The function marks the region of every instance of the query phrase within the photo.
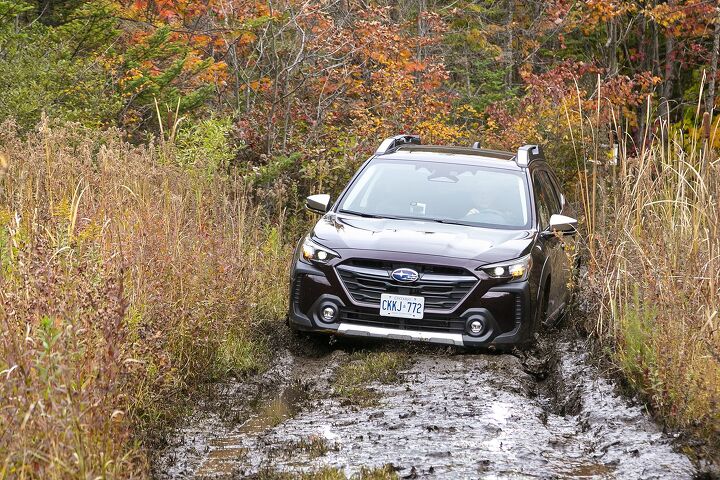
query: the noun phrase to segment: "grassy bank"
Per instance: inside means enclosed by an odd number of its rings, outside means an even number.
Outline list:
[[[718,312],[720,301],[720,209],[717,204],[720,191],[720,161],[699,132],[694,138],[676,129],[667,130],[659,119],[656,133],[649,132],[647,144],[634,146],[620,137],[620,165],[581,169],[581,190],[586,204],[589,245],[588,299],[596,302],[597,315],[591,317],[590,329],[597,333],[631,386],[648,400],[662,420],[672,427],[687,429],[706,442],[704,450],[716,454],[720,449],[720,323]],[[719,133],[706,128],[711,138]],[[637,155],[624,155],[637,148]]]
[[[151,442],[153,432],[181,412],[194,385],[230,374],[242,375],[263,368],[269,354],[269,333],[280,327],[285,308],[286,272],[291,249],[283,243],[283,224],[252,202],[242,178],[202,162],[181,161],[176,147],[168,142],[134,147],[122,141],[119,131],[98,133],[76,126],[53,127],[46,122],[23,138],[9,121],[0,128],[3,159],[0,165],[0,373],[0,478],[72,478],[145,476],[148,467],[143,443]]]

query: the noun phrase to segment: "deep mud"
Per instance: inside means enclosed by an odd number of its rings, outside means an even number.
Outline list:
[[[320,355],[295,355],[283,351],[272,370],[252,382],[218,385],[217,395],[202,402],[184,426],[170,439],[170,446],[158,456],[153,467],[157,478],[242,478],[269,467],[283,472],[310,471],[326,466],[341,467],[349,476],[362,468],[393,464],[401,478],[566,478],[675,479],[692,478],[697,474],[689,459],[675,450],[672,437],[662,432],[638,405],[632,405],[588,360],[581,340],[566,338],[541,341],[539,348],[525,355],[468,353],[429,348],[411,354],[412,365],[402,372],[402,381],[389,385],[371,384],[380,396],[376,406],[362,408],[332,395],[332,376],[338,365],[347,361],[348,351],[358,345],[340,345]],[[371,349],[409,348],[403,345],[373,344],[364,346]]]

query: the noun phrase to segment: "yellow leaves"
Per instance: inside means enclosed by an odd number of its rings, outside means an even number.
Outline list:
[[[532,74],[533,70],[533,65],[529,62],[525,62],[518,67],[518,71],[520,78],[524,79],[525,80],[529,78]]]
[[[622,15],[634,13],[638,11],[638,6],[635,2],[619,0],[589,0],[584,4],[591,11],[590,19],[592,20],[606,22],[614,18]]]
[[[382,51],[372,50],[368,52],[367,51],[369,58],[370,58],[382,64],[387,64],[388,62],[388,57]]]
[[[268,92],[272,84],[272,80],[268,77],[261,77],[263,78],[249,82],[249,86],[253,91],[260,92]]]
[[[53,217],[69,220],[71,213],[71,205],[70,201],[67,197],[63,197],[60,201],[51,206],[51,213]]]
[[[93,221],[89,221],[88,223],[84,225],[76,235],[76,239],[81,242],[94,241],[99,239],[102,235],[102,226],[97,223]]]
[[[583,5],[584,12],[582,16],[583,17],[579,24],[580,28],[585,35],[590,35],[599,25],[603,24],[623,15],[635,14],[639,9],[635,2],[620,0],[587,0]]]
[[[455,108],[454,112],[456,116],[467,117],[473,117],[478,116],[480,112],[472,105],[468,104],[462,104]]]
[[[201,35],[195,35],[193,36],[193,40],[198,47],[205,47],[212,43],[213,39],[210,35],[203,34],[199,34]]]
[[[457,143],[461,139],[468,138],[468,132],[461,126],[451,124],[450,119],[445,116],[437,115],[431,119],[420,122],[417,126],[417,131],[422,132],[423,137],[427,139],[428,143],[445,144],[452,144]]]
[[[249,31],[245,31],[241,33],[236,42],[238,46],[246,46],[251,44],[257,39],[257,35],[254,33]]]
[[[664,3],[645,10],[645,13],[661,26],[667,28],[685,19],[686,15],[686,8],[678,8],[678,6],[671,3]]]
[[[712,148],[720,149],[720,115],[716,115],[710,127],[710,144]],[[692,141],[701,144],[705,141],[705,134],[702,124],[698,125],[697,127],[693,124],[688,127],[689,136]]]
[[[199,75],[199,79],[202,81],[210,83],[210,82],[214,83],[218,85],[226,85],[228,76],[227,69],[227,64],[222,61],[211,64],[204,72]]]

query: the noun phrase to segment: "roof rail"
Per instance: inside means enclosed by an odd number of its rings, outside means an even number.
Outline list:
[[[542,159],[544,158],[542,148],[540,145],[524,145],[518,149],[517,154],[515,160],[518,166],[525,167],[529,165],[532,161]]]
[[[392,137],[386,138],[380,145],[376,151],[374,155],[381,155],[394,152],[396,149],[405,144],[413,144],[420,145],[421,143],[419,135],[398,135]]]

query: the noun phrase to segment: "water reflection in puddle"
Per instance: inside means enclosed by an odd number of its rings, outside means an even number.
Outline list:
[[[390,463],[398,468],[401,477],[415,472],[416,478],[590,478],[595,479],[692,478],[693,468],[686,457],[673,451],[671,442],[641,411],[614,393],[612,385],[598,376],[578,354],[566,354],[560,365],[565,376],[583,375],[575,392],[581,407],[576,415],[561,414],[547,409],[545,401],[527,393],[536,387],[535,380],[525,373],[514,356],[469,355],[452,357],[419,354],[401,384],[373,386],[382,394],[379,406],[367,408],[343,405],[325,390],[309,403],[307,390],[299,384],[292,385],[276,395],[259,395],[248,420],[227,432],[208,430],[196,445],[201,452],[197,468],[187,468],[195,478],[238,478],[266,467],[288,472],[309,471],[328,466],[338,468],[350,475],[357,473],[362,466],[375,467]]]
[[[286,388],[269,400],[260,395],[252,403],[254,407],[254,413],[237,430],[236,434],[211,439],[208,443],[206,458],[195,473],[197,477],[211,477],[236,474],[246,467],[249,449],[246,445],[248,439],[262,434],[277,426],[299,412],[301,401],[306,397],[307,393],[301,385],[296,384]]]

